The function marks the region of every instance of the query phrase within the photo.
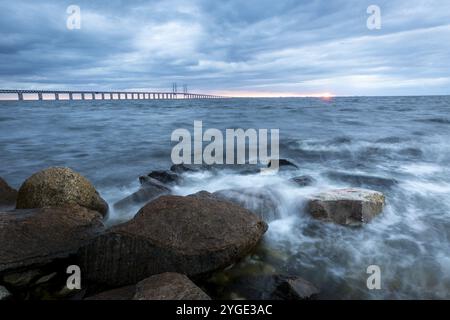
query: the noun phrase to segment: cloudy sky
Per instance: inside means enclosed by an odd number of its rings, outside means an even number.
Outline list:
[[[171,90],[172,83],[187,84],[192,92],[258,96],[293,96],[330,94],[335,95],[393,95],[450,94],[450,1],[446,0],[278,0],[227,0],[101,1],[53,1],[45,0],[13,1],[1,0],[0,5],[0,88],[73,89],[107,90],[112,89],[158,89]],[[381,29],[368,29],[367,24],[369,5],[377,5],[381,10]],[[76,4],[81,10],[81,29],[69,29],[67,7]]]

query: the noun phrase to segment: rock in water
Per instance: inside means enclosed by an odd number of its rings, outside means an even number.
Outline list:
[[[162,196],[143,207],[131,221],[115,226],[80,249],[78,257],[86,278],[96,283],[117,286],[132,284],[152,275],[168,272],[177,272],[192,276],[202,275],[229,266],[247,255],[253,249],[267,229],[267,224],[249,211],[230,202],[204,196]]]
[[[334,180],[341,181],[345,182],[355,187],[384,188],[390,188],[394,186],[398,183],[395,179],[366,175],[348,173],[344,172],[335,171],[331,171],[327,173],[327,177]]]
[[[189,278],[184,275],[176,273],[164,273],[162,274],[154,275],[139,282],[135,285],[120,288],[107,291],[88,298],[86,300],[210,300],[210,297],[192,282]]]
[[[76,204],[99,212],[103,215],[106,215],[108,210],[108,204],[103,200],[90,182],[84,177],[68,168],[52,167],[39,172],[31,176],[23,183],[18,192],[17,205],[17,209],[26,209],[48,207],[57,207]]]
[[[275,296],[284,300],[308,300],[316,298],[320,291],[313,285],[309,282],[299,277],[285,277],[277,288],[274,293]]]
[[[9,299],[10,297],[11,299],[11,294],[5,287],[0,285],[0,301]]]
[[[344,225],[360,225],[368,222],[383,210],[385,202],[385,198],[383,194],[379,192],[365,189],[350,188],[348,189],[339,189],[321,193],[311,198],[307,205],[307,211],[314,217],[324,221],[333,222]]]
[[[315,179],[310,176],[306,175],[302,175],[304,176],[299,176],[289,179],[290,182],[298,186],[303,187],[309,186],[315,183]]]
[[[252,188],[242,188],[240,189],[232,189],[220,190],[213,193],[213,195],[219,198],[233,202],[255,213],[265,221],[269,222],[281,217],[278,207],[278,197],[274,190],[259,188],[250,189]]]
[[[293,162],[289,160],[285,159],[278,159],[278,164],[279,168],[286,167],[288,167],[297,169],[300,167]],[[276,162],[275,161],[275,159],[269,161],[267,167],[270,168],[272,167],[272,161]]]
[[[170,171],[166,171],[160,170],[162,171],[154,171],[150,172],[147,176],[141,176],[139,179],[141,183],[141,184],[145,184],[148,178],[149,177],[157,180],[165,184],[170,184],[179,182],[181,178],[177,173]]]
[[[17,191],[9,186],[6,182],[7,181],[3,180],[0,176],[0,207],[3,206],[11,206],[15,205],[16,200],[17,196]]]
[[[143,205],[152,200],[162,195],[170,193],[170,189],[165,186],[159,181],[155,179],[151,178],[147,176],[145,182],[140,179],[142,184],[141,188],[137,191],[123,199],[119,201],[114,204],[114,208],[120,210],[128,208],[132,206],[139,205]]]
[[[25,286],[35,279],[38,280],[40,273],[34,269],[49,265],[57,259],[65,258],[72,254],[76,253],[80,246],[103,230],[102,216],[97,212],[78,206],[67,207],[18,210],[4,212],[0,212],[0,279],[17,286]]]

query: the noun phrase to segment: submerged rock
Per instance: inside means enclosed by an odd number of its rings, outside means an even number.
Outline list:
[[[289,160],[285,159],[280,159],[279,158],[278,163],[279,168],[285,167],[293,169],[296,169],[300,168],[293,162]],[[269,168],[271,168],[272,164],[272,161],[274,161],[274,160],[270,160],[267,166]]]
[[[302,278],[298,277],[282,277],[279,279],[280,283],[277,287],[273,295],[278,298],[285,300],[308,300],[316,298],[319,293],[319,291],[314,285]]]
[[[132,207],[138,205],[143,205],[156,198],[162,195],[168,194],[170,193],[170,189],[157,180],[146,176],[146,179],[139,190],[130,195],[123,199],[117,202],[113,205],[115,209],[119,209],[120,210]]]
[[[11,298],[12,296],[12,295],[5,287],[0,285],[0,301],[7,300]]]
[[[36,280],[42,279],[41,268],[47,266],[57,260],[66,258],[78,251],[79,247],[95,236],[104,229],[101,215],[97,212],[79,206],[59,207],[35,209],[17,210],[0,213],[0,280],[14,287],[24,287]]]
[[[84,177],[68,168],[53,167],[41,171],[31,176],[23,183],[18,192],[17,205],[17,209],[26,209],[48,207],[59,207],[69,205],[79,205],[86,208],[100,212],[102,215],[106,215],[108,210],[108,204],[103,200],[90,182]]]
[[[297,276],[290,276],[274,273],[276,274],[264,275],[254,275],[240,278],[230,285],[231,289],[236,294],[246,299],[253,300],[304,300],[315,299],[319,293],[319,290],[311,283]]]
[[[385,198],[383,194],[379,192],[365,189],[350,188],[348,189],[340,189],[327,191],[314,196],[310,199],[307,205],[307,211],[314,217],[321,220],[329,222],[333,222],[344,225],[360,225],[368,222],[383,210],[385,202]]]
[[[302,175],[304,176],[299,176],[289,179],[289,181],[297,185],[302,187],[309,186],[315,183],[315,179],[308,175]]]
[[[96,283],[117,286],[132,284],[149,276],[166,272],[177,272],[192,276],[202,275],[231,265],[251,252],[267,229],[267,224],[249,211],[230,202],[204,196],[162,196],[144,206],[133,219],[126,223],[115,226],[80,249],[78,257],[86,278]]]
[[[272,190],[264,188],[242,188],[240,189],[232,189],[220,190],[213,193],[213,195],[219,198],[233,202],[253,212],[267,222],[274,220],[280,217],[280,213],[278,207],[278,199],[276,193]]]
[[[196,172],[201,170],[201,165],[182,164],[175,164],[170,167],[171,172],[179,173],[179,174],[187,172]]]
[[[390,188],[399,183],[394,179],[375,176],[366,175],[358,174],[354,174],[336,171],[331,171],[326,174],[328,178],[339,181],[342,181],[350,184],[355,187],[362,187],[364,186],[378,188],[376,187]]]
[[[140,182],[144,185],[148,183],[148,179],[149,177],[157,180],[161,182],[161,183],[168,184],[175,183],[179,182],[181,178],[178,174],[171,171],[166,171],[162,170],[160,171],[154,171],[150,172],[147,176],[143,176],[139,177]]]
[[[0,176],[0,207],[3,207],[14,206],[16,202],[17,195],[17,191],[9,186],[5,180],[3,180]]]
[[[134,285],[124,287],[107,291],[88,298],[86,300],[210,300],[210,297],[198,287],[187,277],[181,274],[169,272],[152,276],[141,281]]]

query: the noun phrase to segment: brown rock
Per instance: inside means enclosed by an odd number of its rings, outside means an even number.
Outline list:
[[[19,190],[17,201],[17,209],[26,209],[48,207],[57,207],[76,204],[99,212],[103,215],[106,215],[108,210],[108,204],[103,200],[90,182],[84,177],[68,168],[53,167],[39,172],[28,178],[22,185]]]
[[[15,205],[16,200],[17,196],[17,191],[9,186],[6,182],[7,181],[3,180],[0,176],[0,206],[11,206]]]
[[[98,213],[79,206],[67,207],[17,210],[0,213],[0,278],[11,279],[10,283],[22,286],[29,282],[42,275],[35,269],[49,264],[58,259],[67,257],[76,252],[80,246],[103,230],[102,216]]]
[[[88,298],[86,300],[210,300],[210,297],[192,282],[189,278],[184,275],[176,273],[164,273],[162,274],[155,275],[138,282],[137,284],[107,291]]]
[[[82,248],[79,253],[79,262],[87,278],[95,282],[115,286],[132,284],[152,275],[168,272],[177,272],[192,276],[202,275],[231,265],[249,253],[258,242],[267,229],[267,224],[248,210],[229,202],[206,196],[162,196],[143,207],[131,221],[114,227]]]
[[[321,220],[329,222],[333,222],[344,225],[360,225],[368,222],[383,210],[385,202],[385,198],[383,194],[379,192],[370,190],[353,188],[354,189],[340,189],[324,192],[312,197],[307,204],[307,211],[314,217]]]

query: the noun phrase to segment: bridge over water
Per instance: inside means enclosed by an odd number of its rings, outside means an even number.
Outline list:
[[[0,89],[0,100],[14,100],[18,101],[35,100],[148,100],[153,99],[158,100],[187,99],[222,99],[227,97],[221,96],[185,92],[181,93],[173,92],[158,92],[128,91],[94,91],[50,90],[10,90]]]

